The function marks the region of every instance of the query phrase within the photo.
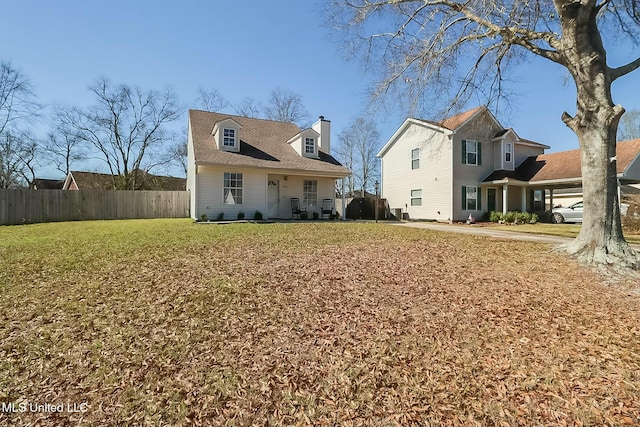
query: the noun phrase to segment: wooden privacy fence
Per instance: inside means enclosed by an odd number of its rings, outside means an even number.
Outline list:
[[[89,190],[73,191],[51,190],[9,189],[0,189],[0,225],[82,220],[130,219],[143,218],[184,218],[189,217],[189,192],[185,191],[107,191]]]

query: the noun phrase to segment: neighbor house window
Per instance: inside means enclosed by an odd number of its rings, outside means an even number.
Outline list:
[[[317,206],[317,180],[304,180],[303,189],[303,206]]]
[[[243,173],[232,173],[224,172],[224,204],[243,204]]]
[[[511,162],[512,154],[512,144],[510,143],[506,143],[505,146],[505,162]]]
[[[416,189],[418,190],[411,190],[411,206],[421,206],[422,204],[422,193],[421,189]]]
[[[311,154],[311,155],[315,154],[315,139],[313,138],[305,138],[305,154]]]
[[[419,149],[413,149],[411,152],[411,168],[414,169],[418,169],[419,167]]]
[[[476,141],[472,140],[462,140],[462,160],[463,164],[472,165],[481,165],[481,144]]]
[[[471,211],[481,210],[480,195],[480,188],[473,186],[462,186],[462,209],[465,210],[473,210]]]
[[[236,129],[224,128],[223,131],[223,146],[228,147],[235,147],[236,143]]]
[[[545,195],[544,190],[534,190],[533,193],[533,209],[535,212],[539,212],[544,211],[544,203]]]

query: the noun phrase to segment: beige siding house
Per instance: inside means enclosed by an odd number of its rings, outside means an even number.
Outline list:
[[[439,122],[410,118],[406,120],[377,154],[381,161],[382,196],[387,199],[391,210],[395,215],[415,219],[446,221],[463,221],[471,215],[479,219],[487,212],[527,211],[540,212],[555,206],[554,195],[562,202],[569,190],[572,199],[581,200],[582,181],[579,149],[547,154],[543,153],[549,146],[522,138],[512,128],[504,128],[486,107],[478,107]],[[640,183],[640,139],[617,143],[616,165],[619,188],[631,190],[629,186]]]
[[[484,212],[495,210],[520,210],[527,205],[529,197],[525,189],[514,186],[505,191],[502,185],[487,185],[483,180],[496,170],[513,171],[526,158],[544,153],[548,146],[520,138],[513,129],[505,129],[486,107],[478,107],[439,122],[410,118],[406,120],[377,154],[381,161],[382,196],[386,198],[393,213],[414,219],[453,221],[465,220],[471,215],[479,219]]]
[[[350,171],[330,155],[330,122],[322,117],[309,129],[300,129],[294,124],[195,110],[190,110],[188,132],[188,165],[187,188],[191,193],[191,216],[196,219],[204,215],[213,220],[222,213],[226,219],[235,219],[240,211],[248,218],[253,218],[256,212],[262,213],[264,218],[277,219],[293,218],[291,199],[298,199],[300,206],[311,218],[314,212],[320,213],[323,200],[330,199],[332,208],[335,208],[335,181],[349,175]]]

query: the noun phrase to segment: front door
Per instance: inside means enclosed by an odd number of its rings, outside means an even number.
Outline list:
[[[488,188],[487,191],[487,208],[489,212],[496,211],[496,189],[494,188]]]
[[[279,205],[279,180],[268,180],[268,198],[267,202],[268,214],[267,212],[268,218],[280,218]]]

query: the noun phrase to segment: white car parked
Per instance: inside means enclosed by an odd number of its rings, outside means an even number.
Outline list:
[[[555,223],[582,223],[583,219],[583,202],[581,201],[567,207],[557,208],[552,209],[552,222]]]

